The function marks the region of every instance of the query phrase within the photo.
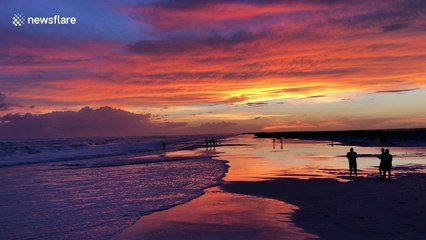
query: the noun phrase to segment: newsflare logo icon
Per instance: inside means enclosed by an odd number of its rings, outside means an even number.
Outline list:
[[[58,14],[56,14],[52,16],[29,16],[27,17],[20,13],[15,13],[12,17],[12,24],[17,27],[21,27],[25,24],[30,25],[75,25],[77,22],[77,18],[73,16],[67,16],[65,17]]]
[[[14,14],[12,18],[12,22],[14,26],[20,26],[24,25],[25,21],[25,16],[19,13],[15,14]]]

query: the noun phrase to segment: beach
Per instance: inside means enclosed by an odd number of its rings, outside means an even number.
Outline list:
[[[252,138],[248,136],[231,138],[229,142],[245,142],[243,146],[217,147],[218,159],[227,158],[229,167],[223,186],[207,189],[204,195],[187,203],[168,210],[141,217],[134,225],[117,235],[112,239],[320,239],[420,239],[426,236],[424,218],[426,193],[425,184],[426,176],[419,164],[424,161],[424,157],[397,157],[394,180],[388,181],[379,180],[374,155],[358,161],[362,167],[359,179],[351,181],[347,178],[346,161],[342,157],[334,156],[327,157],[324,151],[332,147],[325,142],[307,142],[300,140],[285,144],[282,150],[279,144],[274,147],[269,140]],[[407,156],[414,156],[422,149],[414,148],[411,155],[407,152]],[[342,151],[348,147],[338,146],[337,150],[333,147],[333,152]],[[318,147],[310,152],[306,150],[307,145]],[[279,161],[280,157],[285,158],[286,153],[288,158],[285,163]],[[363,151],[370,151],[376,148],[362,148]],[[305,163],[314,163],[319,164],[308,167]],[[301,149],[306,149],[303,161]],[[300,164],[293,162],[298,156]],[[399,154],[403,150],[394,149]]]
[[[305,180],[284,178],[257,182],[235,182],[223,185],[223,190],[230,192],[251,195],[280,200],[300,207],[292,216],[295,225],[324,239],[423,239],[426,235],[425,211],[426,207],[426,174],[410,174],[395,180],[389,181],[379,181],[378,179],[366,178],[351,182],[340,182],[330,179],[313,179]]]
[[[251,135],[222,136],[221,144],[205,146],[203,136],[158,138],[128,138],[80,139],[37,141],[3,141],[3,145],[0,171],[2,178],[0,185],[0,238],[5,239],[243,239],[414,239],[424,238],[425,180],[425,147],[390,147],[394,157],[392,181],[379,180],[377,154],[380,149],[374,146],[354,146],[358,154],[359,179],[349,179],[345,154],[349,147],[320,140],[286,139],[282,141],[255,137]],[[167,142],[166,149],[162,149],[162,142]]]

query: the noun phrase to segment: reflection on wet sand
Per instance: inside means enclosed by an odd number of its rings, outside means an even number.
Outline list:
[[[291,215],[297,207],[277,200],[239,194],[233,194],[225,192],[216,187],[209,190],[201,197],[190,202],[165,211],[146,216],[114,239],[124,239],[128,240],[137,239],[243,239],[318,239],[315,235],[303,232],[303,230],[295,226],[291,221]]]
[[[268,139],[256,139],[251,136],[248,135],[244,136],[238,136],[233,140],[243,144],[241,146],[223,147],[219,149],[219,159],[230,161],[231,167],[224,181],[244,181],[261,180],[280,177],[290,177],[302,179],[317,178],[332,178],[341,181],[348,181],[348,163],[345,155],[349,148],[341,145],[332,145],[327,141],[298,140],[294,139],[284,139],[284,150],[274,148],[274,144],[272,140]],[[426,172],[421,166],[424,166],[424,157],[425,147],[395,147],[390,148],[394,155],[394,169],[396,174],[402,174],[408,171],[412,171],[411,165],[422,165],[415,168],[420,172]],[[373,147],[355,147],[357,151],[361,156],[358,160],[358,172],[361,177],[378,177],[378,169],[379,161],[376,156],[379,152],[381,148]],[[276,140],[276,144],[280,142]]]

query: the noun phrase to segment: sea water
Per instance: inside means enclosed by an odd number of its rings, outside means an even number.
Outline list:
[[[221,147],[217,158],[229,161],[230,169],[226,176],[225,181],[245,181],[262,180],[281,177],[305,179],[314,178],[330,178],[342,181],[347,181],[349,177],[348,170],[348,161],[345,155],[351,147],[360,155],[357,160],[358,168],[358,174],[360,177],[379,178],[379,172],[378,168],[380,160],[376,157],[380,154],[380,147],[369,147],[348,146],[342,145],[338,142],[306,140],[298,139],[284,139],[283,144],[277,139],[274,144],[273,139],[256,138],[251,135],[239,135],[226,140],[231,143],[238,143],[238,146],[227,146]],[[398,175],[403,175],[412,172],[426,172],[426,147],[399,147],[389,146],[390,152],[393,156],[393,168],[392,173]]]
[[[190,149],[202,143],[204,139],[200,137],[170,137],[166,138],[103,138],[3,141],[0,146],[0,239],[108,239],[137,220],[140,216],[181,204],[201,195],[204,189],[221,183],[227,168],[226,162],[212,159],[213,152],[204,149],[189,151],[184,149]],[[162,142],[166,142],[166,150],[162,150]]]

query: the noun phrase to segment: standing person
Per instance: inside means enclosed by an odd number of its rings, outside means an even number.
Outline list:
[[[163,149],[164,151],[166,147],[166,143],[164,141],[162,144]]]
[[[209,144],[209,142],[207,138],[206,137],[205,142],[206,148],[208,148]]]
[[[381,148],[381,154],[376,157],[380,159],[379,170],[380,178],[383,179],[384,177],[384,168],[383,170],[384,165],[385,151],[385,149],[383,148]]]
[[[346,155],[347,158],[349,162],[350,178],[352,178],[352,171],[354,171],[356,179],[357,177],[358,179],[357,174],[357,164],[356,160],[358,156],[356,152],[354,152],[353,148],[350,148],[350,150]]]
[[[389,149],[386,149],[384,156],[383,169],[383,179],[386,179],[386,172],[388,172],[388,178],[390,181],[391,177],[391,172],[393,156],[390,154]]]

